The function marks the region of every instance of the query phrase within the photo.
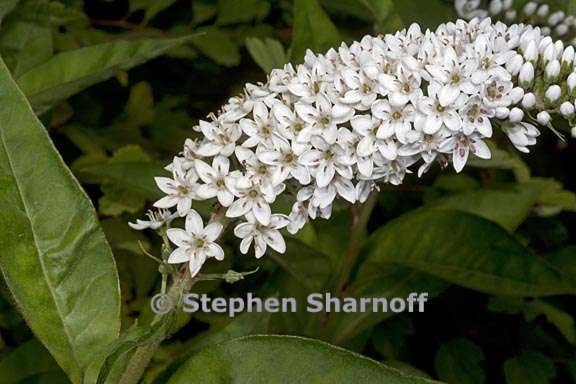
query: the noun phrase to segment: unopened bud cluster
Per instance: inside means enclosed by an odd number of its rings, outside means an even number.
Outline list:
[[[522,23],[540,27],[543,35],[549,35],[556,39],[561,39],[566,42],[576,45],[576,17],[571,15],[567,15],[561,4],[568,3],[568,1],[538,0],[532,0],[525,2],[516,2],[513,0],[455,0],[455,7],[459,16],[468,20],[475,18],[485,18],[490,17],[495,20],[500,20],[508,24],[513,24]]]
[[[157,185],[167,195],[154,204],[165,211],[135,225],[140,229],[169,223],[177,216],[186,217],[185,229],[168,228],[166,234],[177,247],[168,259],[169,263],[189,262],[192,274],[197,273],[207,258],[223,259],[224,254],[216,242],[226,223],[235,222],[234,234],[241,239],[240,252],[247,253],[252,246],[260,258],[268,247],[284,253],[286,246],[280,230],[285,228],[294,235],[310,219],[330,217],[335,199],[341,198],[351,203],[364,202],[379,183],[400,184],[414,166],[419,177],[437,163],[443,166],[450,163],[459,173],[472,155],[487,160],[491,155],[486,140],[497,134],[505,134],[519,151],[528,152],[540,133],[535,125],[549,125],[553,114],[573,119],[576,76],[573,71],[574,49],[543,35],[541,29],[526,25],[492,24],[490,19],[442,24],[434,31],[422,31],[417,24],[393,35],[365,37],[361,40],[318,55],[308,52],[302,65],[272,70],[266,83],[246,85],[242,96],[232,97],[223,108],[195,127],[201,138],[186,141],[183,152],[167,167],[173,177],[156,177]],[[219,213],[205,227],[200,216],[192,207],[197,200],[213,200]],[[293,205],[289,215],[272,212],[279,196]]]

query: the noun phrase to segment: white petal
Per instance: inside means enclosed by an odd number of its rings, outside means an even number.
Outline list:
[[[172,243],[179,247],[187,247],[188,245],[188,241],[190,240],[190,236],[187,232],[182,229],[178,228],[171,228],[166,231],[167,236]]]
[[[203,221],[200,215],[194,210],[190,210],[187,215],[185,225],[186,231],[195,235],[200,235],[203,233],[204,227]]]
[[[184,248],[176,248],[170,255],[167,262],[170,264],[177,264],[186,262],[190,260],[190,257],[186,252]]]
[[[252,209],[252,201],[245,198],[241,198],[232,203],[229,207],[226,212],[226,216],[232,218],[241,216],[245,214]]]
[[[205,252],[207,257],[212,257],[220,261],[224,260],[224,253],[223,249],[217,244],[215,243],[211,243],[206,246]]]
[[[197,173],[201,180],[205,182],[206,183],[210,183],[218,176],[212,167],[201,160],[195,160],[194,165]]]
[[[207,240],[211,242],[215,241],[220,235],[222,231],[223,227],[223,225],[219,222],[212,222],[205,227],[203,232],[206,237]]]
[[[284,253],[286,250],[286,244],[282,236],[279,231],[275,230],[271,230],[266,233],[266,242],[271,248],[280,253]]]
[[[269,225],[270,222],[271,212],[270,206],[262,199],[259,199],[253,204],[252,211],[255,217],[261,224],[265,225]]]

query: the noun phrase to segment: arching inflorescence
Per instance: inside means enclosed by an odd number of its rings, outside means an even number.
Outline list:
[[[307,52],[303,64],[273,70],[264,84],[247,84],[241,96],[231,98],[224,107],[194,128],[202,138],[187,140],[182,151],[167,168],[173,177],[157,177],[156,182],[166,196],[153,204],[161,210],[150,215],[150,220],[130,224],[137,229],[166,227],[176,216],[185,217],[185,228],[168,228],[165,234],[176,247],[167,259],[169,263],[189,263],[192,275],[196,275],[207,258],[223,259],[224,253],[216,242],[226,224],[233,222],[235,235],[241,239],[240,250],[246,254],[253,245],[256,257],[261,257],[268,247],[283,253],[286,247],[280,229],[296,234],[310,218],[329,218],[336,197],[352,203],[364,202],[379,183],[399,184],[412,169],[422,176],[435,163],[461,171],[470,157],[490,158],[491,153],[486,141],[495,135],[506,135],[519,151],[527,153],[540,133],[536,126],[548,126],[555,114],[574,123],[576,75],[574,71],[574,48],[544,36],[541,29],[527,25],[508,25],[476,19],[441,25],[434,31],[422,31],[417,24],[393,35],[364,37],[361,41],[330,50],[322,56]],[[206,227],[194,208],[195,200],[217,201],[217,212]],[[293,203],[290,215],[272,212],[271,206],[281,194]]]

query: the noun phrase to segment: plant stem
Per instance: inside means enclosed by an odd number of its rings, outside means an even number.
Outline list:
[[[366,202],[361,205],[354,205],[351,209],[351,215],[350,236],[345,256],[336,276],[334,293],[340,294],[344,291],[352,269],[356,261],[360,248],[366,237],[367,233],[366,226],[377,201],[378,193],[374,192],[368,198]]]
[[[138,384],[151,361],[156,351],[162,342],[169,336],[170,326],[167,326],[165,332],[154,340],[147,344],[139,346],[131,357],[119,382],[121,384]],[[151,325],[158,323],[165,316],[175,316],[174,311],[178,310],[180,306],[183,293],[190,290],[196,281],[195,279],[191,278],[187,268],[185,268],[180,274],[167,293],[175,304],[174,308],[171,313],[164,315],[156,315],[152,321]]]

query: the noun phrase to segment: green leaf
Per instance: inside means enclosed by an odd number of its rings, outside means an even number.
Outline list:
[[[189,383],[193,380],[200,383],[233,382],[237,384],[250,383],[250,384],[292,382],[297,383],[328,383],[332,384],[357,382],[368,383],[404,384],[433,383],[433,381],[405,375],[396,370],[362,356],[316,340],[287,336],[248,336],[209,347],[186,362],[169,380],[169,384]]]
[[[277,40],[269,38],[264,39],[254,38],[246,38],[246,47],[254,61],[260,66],[265,73],[269,73],[272,69],[281,68],[288,62],[288,59],[284,48],[281,43]]]
[[[276,262],[304,287],[310,292],[318,291],[324,287],[331,275],[331,264],[329,259],[323,254],[315,250],[298,240],[289,237],[286,238],[287,248],[287,254],[281,254],[273,253],[271,256]]]
[[[294,29],[291,50],[291,58],[293,62],[302,62],[307,48],[317,53],[323,53],[332,47],[338,46],[341,42],[340,34],[337,29],[318,3],[318,0],[295,0],[294,5]]]
[[[418,23],[423,30],[427,28],[434,30],[438,25],[447,21],[448,20],[455,20],[458,18],[452,1],[416,1],[394,0],[394,7],[406,25],[413,23]]]
[[[144,10],[144,21],[146,23],[152,19],[159,13],[169,7],[177,1],[175,0],[157,0],[153,1],[145,0],[130,0],[130,8],[131,12],[139,10]]]
[[[240,63],[241,57],[238,47],[230,38],[226,33],[213,27],[209,27],[199,29],[202,33],[192,38],[192,42],[198,50],[218,64],[227,67],[232,67],[237,65]]]
[[[56,372],[61,371],[54,360],[42,345],[41,343],[33,339],[13,350],[0,360],[0,384],[15,384],[39,374],[50,372]]]
[[[8,15],[16,6],[19,2],[19,0],[4,0],[0,5],[0,25],[6,15]]]
[[[156,39],[119,40],[67,51],[55,55],[47,61],[29,70],[17,79],[18,84],[38,113],[42,113],[49,109],[59,102],[87,88],[92,85],[110,78],[120,71],[125,71],[146,61],[161,55],[172,48],[190,41],[193,36],[185,36],[176,38]]]
[[[25,0],[11,13],[7,16],[3,23],[0,33],[0,52],[10,70],[15,77],[19,76],[31,68],[47,60],[53,55],[52,36],[50,25],[50,16],[48,12],[48,0]]]
[[[507,360],[504,364],[504,371],[507,384],[549,384],[556,374],[556,370],[554,364],[549,358],[538,352],[529,351],[521,354],[521,355],[515,358]]]
[[[242,23],[247,23],[255,19],[258,20],[262,20],[268,13],[270,9],[270,2],[259,0],[218,0],[218,17],[216,21],[216,25],[228,25]]]
[[[362,281],[390,263],[404,266],[477,291],[499,295],[520,297],[543,296],[576,292],[576,285],[559,270],[550,265],[522,245],[502,228],[492,222],[464,212],[444,210],[417,210],[394,220],[374,233],[369,240],[367,248],[367,257],[358,274],[358,280]]]
[[[400,266],[389,264],[383,264],[372,268],[369,273],[364,273],[356,279],[354,283],[347,289],[347,296],[358,298],[370,298],[374,297],[391,299],[397,297],[406,298],[413,292],[419,293],[424,292],[428,294],[428,299],[437,295],[447,288],[449,284],[437,278],[420,271]],[[342,312],[331,314],[327,327],[330,331],[331,339],[335,344],[342,344],[362,332],[395,315],[393,312],[375,312],[367,311],[358,313],[348,313]]]
[[[96,218],[93,206],[56,151],[46,132],[12,79],[4,63],[0,60],[0,98],[3,102],[0,108],[0,217],[0,247],[3,251],[0,255],[0,265],[7,284],[26,321],[32,330],[44,344],[73,382],[79,382],[84,368],[92,355],[117,337],[120,325],[120,299],[118,279],[113,257]]]
[[[481,384],[486,382],[486,375],[482,365],[485,359],[483,351],[474,343],[467,339],[456,339],[441,345],[435,357],[434,362],[435,369],[440,379],[449,384]]]
[[[492,311],[510,314],[514,314],[523,313],[527,323],[542,315],[546,318],[546,320],[556,327],[569,343],[576,343],[576,331],[574,319],[570,314],[542,300],[534,300],[526,301],[518,298],[496,297],[492,297],[489,302],[487,308]]]
[[[528,218],[534,206],[542,194],[543,188],[540,186],[532,184],[514,184],[505,188],[497,189],[485,189],[457,194],[444,198],[434,200],[429,203],[428,206],[440,209],[455,209],[471,213],[495,222],[507,229],[513,231]]]

